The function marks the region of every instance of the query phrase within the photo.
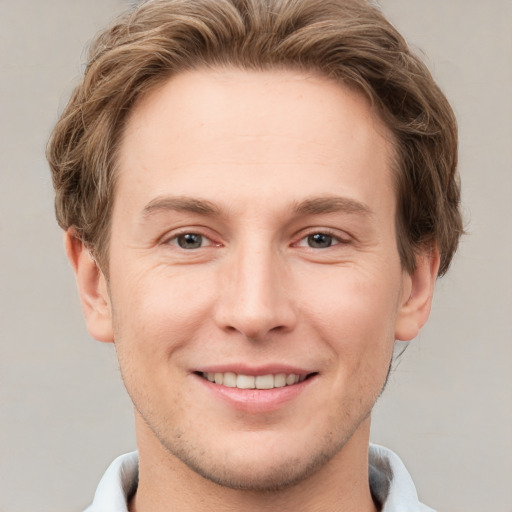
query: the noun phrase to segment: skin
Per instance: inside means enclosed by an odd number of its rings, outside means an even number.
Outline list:
[[[177,76],[143,98],[131,113],[121,146],[109,251],[109,282],[71,230],[67,234],[67,251],[76,273],[89,331],[98,341],[115,342],[124,381],[135,407],[140,464],[139,488],[130,505],[132,511],[244,510],[375,511],[369,490],[367,459],[370,413],[386,379],[395,339],[411,340],[427,320],[439,261],[435,247],[418,256],[417,270],[411,275],[401,268],[396,242],[391,137],[363,95],[321,77],[292,71],[253,72],[221,69],[188,72]],[[278,368],[303,372],[308,378],[285,399],[274,391],[223,396],[196,372],[230,370],[258,375]],[[184,234],[193,234],[197,246],[182,248]]]

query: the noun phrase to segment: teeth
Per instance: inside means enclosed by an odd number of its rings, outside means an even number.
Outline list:
[[[272,375],[263,375],[265,376],[260,376],[256,377],[256,388],[259,389],[270,389],[274,388],[274,376]]]
[[[292,385],[296,382],[295,379],[296,375],[292,374],[286,376],[286,384],[288,385]]]
[[[216,373],[208,372],[201,375],[210,382],[230,387],[236,387],[240,389],[270,389],[283,387],[296,384],[305,380],[306,375],[290,374],[272,374],[257,376],[253,376],[241,374],[236,374],[231,372],[221,373]]]
[[[236,387],[242,389],[254,389],[255,387],[255,377],[253,376],[241,375],[241,374],[237,376],[236,383]]]
[[[237,377],[235,373],[227,372],[223,374],[223,385],[227,387],[236,387],[237,385]]]
[[[286,384],[286,374],[278,374],[274,376],[274,387],[284,387]]]

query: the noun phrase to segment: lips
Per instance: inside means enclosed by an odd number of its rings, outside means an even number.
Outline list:
[[[235,410],[251,415],[257,415],[271,413],[285,407],[287,403],[299,397],[316,379],[318,372],[311,372],[301,368],[278,365],[268,365],[256,368],[238,364],[239,365],[219,366],[198,369],[192,372],[207,391]],[[213,400],[212,405],[217,402]]]

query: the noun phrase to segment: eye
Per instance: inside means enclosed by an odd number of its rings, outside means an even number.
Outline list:
[[[183,233],[173,238],[170,242],[178,246],[183,249],[189,250],[193,249],[197,249],[206,245],[208,239],[201,234],[193,233]]]
[[[326,231],[316,231],[306,235],[296,243],[296,246],[305,248],[318,249],[327,249],[334,246],[350,244],[350,238],[346,237]]]
[[[332,235],[325,233],[315,233],[310,235],[305,238],[306,242],[309,247],[317,249],[321,249],[331,247],[335,243],[339,242]]]

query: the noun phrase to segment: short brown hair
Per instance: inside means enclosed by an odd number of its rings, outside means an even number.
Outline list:
[[[463,230],[459,207],[460,193],[457,171],[457,126],[451,107],[425,66],[411,51],[403,38],[374,6],[364,0],[149,0],[121,18],[95,40],[90,49],[89,60],[82,82],[78,85],[55,128],[47,149],[56,195],[56,215],[61,228],[73,227],[78,237],[92,249],[106,269],[110,218],[114,195],[117,153],[128,115],[137,100],[173,75],[193,68],[234,66],[244,69],[259,70],[279,68],[313,71],[356,88],[368,97],[394,136],[397,198],[397,244],[403,267],[410,272],[414,270],[417,251],[436,243],[441,256],[440,275],[447,270]]]

